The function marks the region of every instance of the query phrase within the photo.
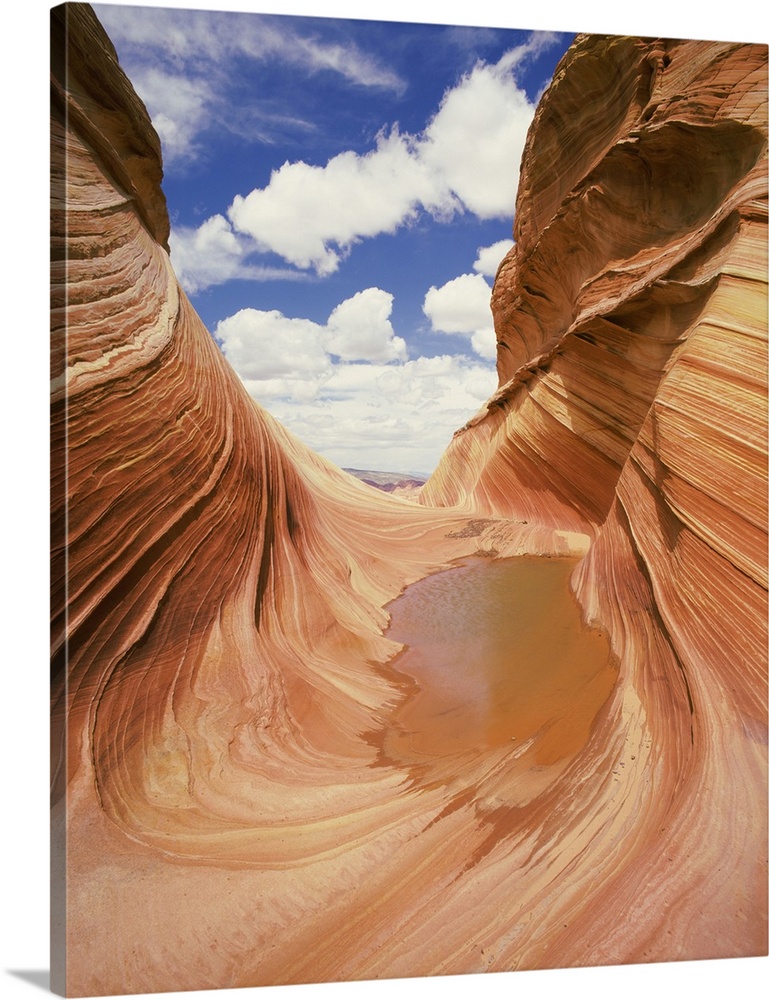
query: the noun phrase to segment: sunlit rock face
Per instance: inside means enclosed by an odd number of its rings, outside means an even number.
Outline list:
[[[635,810],[633,847],[612,862],[590,921],[571,925],[541,953],[580,960],[741,954],[765,950],[767,551],[767,279],[766,46],[581,37],[566,55],[537,112],[524,153],[514,233],[516,244],[499,268],[492,299],[498,339],[499,392],[455,440],[422,493],[422,503],[459,504],[471,511],[579,525],[596,539],[573,579],[586,616],[607,626],[622,667],[614,737],[639,745],[646,785],[626,793]]]
[[[485,414],[457,438],[419,506],[373,490],[314,455],[251,400],[178,286],[167,251],[168,225],[157,136],[90,8],[74,3],[54,11],[53,77],[53,705],[54,845],[58,849],[66,806],[66,966],[55,950],[53,980],[73,996],[752,954],[765,948],[765,524],[764,405],[765,190],[761,48],[584,39],[573,49],[537,117],[525,158],[514,255],[503,264],[495,291],[502,387]],[[386,604],[409,582],[473,554],[572,556],[582,611],[610,638],[617,680],[591,709],[579,739],[546,725],[545,743],[462,743],[461,752],[414,750],[404,724],[414,683],[387,662],[399,645],[385,636]]]

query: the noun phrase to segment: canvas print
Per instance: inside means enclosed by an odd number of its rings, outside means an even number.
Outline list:
[[[767,49],[765,43],[567,33],[70,2],[52,9],[52,989],[85,996],[417,977],[767,955]]]

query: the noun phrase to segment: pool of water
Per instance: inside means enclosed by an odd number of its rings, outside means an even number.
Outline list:
[[[576,563],[574,559],[521,557],[502,560],[476,559],[413,584],[388,607],[392,618],[387,636],[408,646],[391,663],[395,670],[410,680],[410,693],[395,712],[387,753],[403,760],[433,758],[464,751],[529,744],[527,754],[537,764],[548,765],[577,752],[587,740],[592,723],[616,683],[617,673],[605,634],[585,627],[568,581]]]

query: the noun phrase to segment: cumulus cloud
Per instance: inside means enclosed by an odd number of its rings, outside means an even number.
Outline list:
[[[227,214],[235,230],[254,239],[261,248],[272,251],[299,268],[312,268],[322,276],[333,272],[356,241],[382,233],[392,233],[423,210],[438,219],[449,220],[456,212],[471,212],[483,220],[513,215],[519,163],[534,107],[516,81],[515,67],[539,46],[547,44],[547,39],[510,51],[495,65],[480,63],[445,95],[439,109],[421,134],[403,134],[395,127],[378,135],[375,148],[364,155],[346,151],[319,167],[301,162],[287,163],[273,173],[267,186],[235,198]]]
[[[476,412],[497,386],[494,367],[462,355],[407,359],[405,342],[394,334],[389,319],[393,296],[378,288],[368,288],[343,302],[333,310],[326,324],[285,316],[278,311],[242,310],[219,323],[214,333],[226,356],[252,396],[312,448],[342,466],[410,472],[431,471],[456,430]]]
[[[236,196],[227,214],[236,230],[253,238],[263,250],[274,252],[299,268],[313,268],[321,275],[332,273],[351,246],[362,238],[393,231],[414,213],[420,201],[433,205],[435,195],[433,180],[413,151],[411,139],[394,130],[388,134],[380,133],[374,150],[364,155],[346,151],[333,158],[323,167],[312,166],[303,162],[287,163],[273,173],[266,188],[253,190],[247,197]]]
[[[202,291],[211,286],[236,278],[255,280],[283,279],[305,280],[307,275],[290,268],[275,268],[247,263],[246,257],[254,251],[254,242],[234,233],[229,222],[222,215],[215,215],[206,220],[200,227],[176,227],[172,230],[169,242],[175,273],[185,291],[190,294]]]
[[[253,383],[265,383],[260,391],[267,395],[275,394],[297,399],[315,398],[318,389],[332,374],[336,358],[346,362],[361,361],[381,363],[407,359],[406,342],[395,334],[389,319],[393,298],[390,293],[371,287],[360,292],[335,307],[325,325],[307,319],[287,317],[277,310],[265,311],[252,308],[243,309],[218,323],[213,334],[237,372],[243,379]]]
[[[490,246],[478,248],[476,260],[473,265],[473,269],[480,274],[487,276],[493,279],[502,260],[515,243],[510,239],[498,241]]]
[[[419,147],[419,156],[445,189],[451,192],[462,206],[483,219],[513,216],[520,160],[527,132],[534,113],[534,106],[517,84],[512,70],[503,57],[497,65],[480,64],[445,96],[438,112],[428,125]]]
[[[491,360],[496,357],[496,340],[490,306],[491,289],[481,274],[463,274],[438,287],[432,286],[426,294],[422,309],[430,320],[433,331],[442,333],[469,336],[474,351],[480,356]]]
[[[406,342],[400,337],[396,336],[389,319],[392,309],[393,295],[378,288],[369,288],[356,294],[336,307],[330,315],[326,329],[326,346],[329,352],[345,361],[364,360],[382,362],[407,359]]]
[[[396,364],[360,364],[340,362],[332,365],[328,377],[318,384],[312,398],[302,398],[296,394],[296,383],[243,381],[251,395],[310,447],[343,467],[408,472],[431,472],[455,431],[474,415],[496,388],[495,369],[466,357],[447,356],[419,358]]]
[[[495,361],[497,353],[497,340],[493,325],[479,328],[471,333],[471,342],[474,352],[484,358]]]
[[[269,381],[278,378],[304,380],[323,376],[330,371],[330,360],[323,344],[325,331],[323,327],[307,319],[288,318],[276,310],[268,311],[246,308],[219,322],[215,331],[215,336],[234,368],[243,379],[258,381]]]
[[[476,327],[486,324],[490,321],[490,289],[484,278],[480,275],[463,274],[449,281],[439,288],[432,286],[426,294],[423,308],[426,315],[430,318],[433,331],[456,334],[470,334]]]

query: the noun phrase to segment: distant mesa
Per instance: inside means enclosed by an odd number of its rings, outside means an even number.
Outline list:
[[[430,476],[417,474],[375,471],[346,468],[343,470],[347,472],[368,485],[387,493],[411,498],[415,498]]]

